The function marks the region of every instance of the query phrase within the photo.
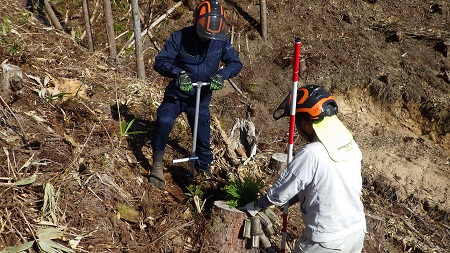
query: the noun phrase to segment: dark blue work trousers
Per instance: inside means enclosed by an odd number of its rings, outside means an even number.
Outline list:
[[[169,135],[174,125],[174,121],[182,112],[186,113],[191,130],[193,136],[195,116],[195,97],[192,99],[182,99],[166,95],[157,110],[157,115],[156,128],[153,136],[152,143],[153,151],[164,151],[169,140]],[[200,100],[197,136],[196,154],[198,157],[196,167],[201,170],[207,170],[213,159],[210,144],[210,114],[209,105],[211,98],[210,96]]]

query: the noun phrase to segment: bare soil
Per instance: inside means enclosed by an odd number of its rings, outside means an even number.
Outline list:
[[[294,38],[302,39],[300,85],[314,83],[324,86],[338,99],[340,117],[352,131],[363,152],[363,197],[368,225],[368,231],[363,252],[450,252],[449,193],[450,173],[450,63],[448,52],[450,42],[449,1],[356,0],[352,1],[267,1],[268,39],[263,41],[260,35],[259,1],[229,0],[223,2],[227,10],[229,35],[244,64],[243,71],[222,90],[215,93],[211,104],[212,116],[219,120],[212,122],[212,146],[215,157],[212,180],[190,182],[185,174],[190,170],[188,163],[173,164],[171,160],[188,156],[191,148],[190,130],[184,116],[177,119],[165,157],[166,188],[162,191],[150,185],[147,178],[151,167],[151,150],[149,142],[153,133],[155,114],[168,80],[161,77],[152,69],[154,57],[172,31],[191,24],[193,12],[183,5],[144,35],[146,80],[135,79],[133,47],[125,45],[133,30],[129,4],[125,1],[112,1],[119,56],[114,62],[108,55],[102,1],[89,1],[94,32],[95,52],[88,52],[84,27],[81,1],[50,1],[65,30],[55,30],[36,4],[31,11],[25,9],[21,1],[3,0],[0,10],[0,62],[19,66],[23,73],[23,88],[8,94],[3,90],[0,108],[0,250],[35,240],[37,230],[50,227],[60,229],[65,235],[53,240],[78,252],[218,252],[216,245],[209,243],[214,235],[205,233],[205,228],[210,222],[212,203],[225,197],[222,189],[230,173],[236,176],[250,174],[261,177],[268,188],[278,175],[268,166],[272,154],[286,151],[288,136],[288,121],[273,121],[271,113],[292,87],[292,61]],[[233,154],[239,158],[238,164],[232,163],[223,134],[229,135],[238,118],[254,122],[257,138],[257,153],[249,160],[241,153]],[[177,2],[169,1],[140,1],[143,29],[147,28]],[[292,206],[289,213],[288,245],[293,245],[304,227],[297,206]],[[120,123],[135,120],[130,130],[144,133],[120,137]],[[54,205],[48,209],[45,187],[54,186]],[[205,203],[204,209],[198,213],[192,195],[196,189],[202,192],[196,195]],[[279,248],[282,228],[276,227],[277,234],[271,237],[272,244]],[[13,184],[34,175],[36,179],[21,185]],[[36,242],[30,252],[39,252]],[[295,147],[302,145],[300,138],[296,138]]]

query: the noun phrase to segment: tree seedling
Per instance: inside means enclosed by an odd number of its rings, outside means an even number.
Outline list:
[[[248,203],[257,199],[260,191],[263,185],[262,180],[257,178],[248,176],[240,180],[236,179],[233,177],[229,179],[229,183],[222,188],[226,195],[226,203],[233,207],[237,207],[244,206]]]
[[[194,206],[195,206],[198,213],[201,213],[203,210],[206,200],[202,200],[204,196],[204,193],[202,188],[203,186],[203,184],[190,184],[187,188],[188,192],[184,194],[189,197],[188,202],[193,202]]]
[[[136,119],[134,119],[129,122],[128,123],[124,120],[121,121],[120,126],[120,132],[119,136],[122,138],[128,137],[129,135],[145,133],[142,131],[129,131],[135,120]]]

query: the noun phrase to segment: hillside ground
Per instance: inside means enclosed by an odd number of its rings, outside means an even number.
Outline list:
[[[268,40],[262,41],[259,31],[259,1],[228,0],[223,2],[227,10],[229,35],[245,66],[238,76],[222,90],[215,93],[211,106],[212,116],[218,120],[212,122],[212,146],[214,151],[213,180],[202,183],[189,181],[185,175],[189,168],[188,164],[173,164],[171,160],[189,155],[191,147],[190,130],[184,117],[177,119],[165,157],[166,189],[161,191],[149,184],[147,177],[151,168],[151,149],[149,145],[157,108],[168,80],[161,77],[152,69],[154,57],[172,31],[191,24],[193,12],[182,5],[144,36],[146,72],[146,80],[135,79],[133,47],[125,46],[133,29],[127,1],[112,1],[119,57],[116,62],[108,58],[101,1],[89,1],[95,38],[95,53],[88,52],[84,31],[81,1],[54,1],[53,7],[64,26],[64,31],[54,30],[38,3],[28,10],[19,1],[5,0],[0,9],[0,62],[19,66],[23,73],[23,86],[20,91],[2,95],[0,143],[3,149],[0,155],[0,250],[34,240],[38,228],[59,228],[65,235],[54,239],[59,244],[73,247],[76,252],[216,252],[216,246],[209,243],[214,235],[205,233],[213,201],[223,199],[222,189],[230,175],[256,174],[268,188],[278,175],[268,165],[272,154],[286,151],[288,121],[273,121],[272,112],[291,88],[293,43],[296,36],[302,39],[300,85],[314,83],[321,85],[335,95],[339,105],[339,116],[351,130],[363,153],[363,197],[368,227],[364,252],[450,252],[449,194],[450,178],[450,65],[448,53],[450,42],[449,3],[445,1],[298,1],[279,0],[267,2]],[[237,120],[245,119],[254,123],[258,138],[256,155],[248,161],[242,156],[237,164],[231,163],[223,133],[229,136]],[[142,26],[146,28],[177,3],[171,1],[141,1]],[[304,227],[297,206],[291,206],[289,215],[288,245],[293,245]],[[120,123],[133,121],[131,130],[145,132],[121,138]],[[198,212],[193,201],[193,194],[205,202],[204,210]],[[280,246],[281,228],[277,227],[277,234],[271,238],[273,246]],[[295,150],[304,143],[296,135]]]

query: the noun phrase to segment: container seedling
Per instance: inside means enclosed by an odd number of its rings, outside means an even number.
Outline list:
[[[233,207],[240,207],[252,201],[256,200],[259,196],[260,191],[263,185],[263,181],[255,177],[248,176],[241,180],[233,178],[235,177],[230,178],[228,184],[222,188],[226,195],[226,203]]]

